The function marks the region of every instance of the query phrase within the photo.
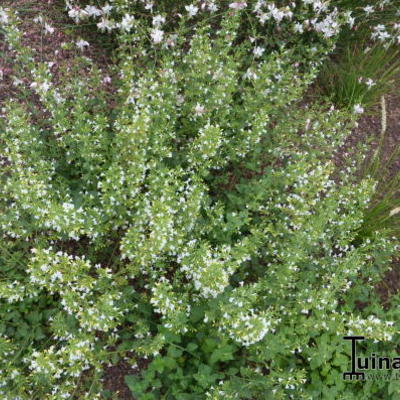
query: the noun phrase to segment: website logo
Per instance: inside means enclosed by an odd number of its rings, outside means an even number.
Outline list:
[[[400,379],[400,373],[379,375],[375,374],[367,374],[363,371],[379,371],[400,370],[400,357],[382,357],[372,352],[369,357],[359,357],[357,354],[357,342],[364,340],[365,336],[344,336],[343,339],[351,342],[351,370],[343,373],[343,380],[358,380],[381,379]]]

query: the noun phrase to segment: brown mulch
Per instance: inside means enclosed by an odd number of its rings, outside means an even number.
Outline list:
[[[112,366],[105,367],[104,372],[103,384],[104,388],[114,394],[117,394],[119,400],[135,400],[130,391],[124,380],[126,375],[133,375],[137,373],[137,369],[133,369],[127,362],[123,360]]]
[[[384,278],[381,282],[377,284],[375,288],[381,300],[381,302],[384,307],[388,307],[390,304],[391,296],[395,295],[399,291],[400,287],[400,260],[394,260],[392,265],[392,269],[386,273]]]
[[[384,136],[381,161],[382,169],[382,175],[377,177],[382,183],[400,173],[400,157],[390,159],[393,153],[399,145],[400,135],[400,96],[397,90],[390,94],[385,96],[386,110],[386,121],[387,127]],[[371,135],[373,139],[370,146],[372,151],[378,147],[381,138],[382,118],[381,108],[379,108],[379,112],[369,115],[364,116],[359,122],[358,127],[355,132],[355,136],[356,140],[364,140]],[[400,288],[400,259],[394,259],[392,263],[391,268],[385,275],[381,282],[377,284],[375,288],[381,300],[383,306],[387,307],[390,303],[391,296],[399,292]],[[378,197],[379,195],[379,184],[378,186]]]
[[[379,144],[381,139],[382,123],[382,109],[380,105],[377,105],[359,118],[356,127],[346,140],[345,144],[335,155],[334,161],[337,166],[345,165],[346,159],[353,158],[357,155],[357,150],[358,146],[367,143],[369,151],[369,156],[373,155]],[[384,167],[389,159],[391,155],[398,145],[400,137],[400,96],[394,87],[393,92],[385,96],[386,110],[386,121],[387,127],[384,136],[383,146],[381,154],[381,162]],[[400,158],[391,160],[389,168],[390,177],[400,171]]]
[[[133,368],[126,360],[120,360],[117,364],[110,366],[104,367],[104,371],[103,384],[104,388],[110,392],[118,395],[118,400],[139,400],[134,397],[128,387],[125,383],[125,376],[130,375],[137,375],[141,370],[146,369],[149,363],[149,359],[138,358],[132,353],[130,353],[126,356],[131,356],[135,359],[137,367]]]
[[[384,183],[400,172],[400,157],[391,158],[392,154],[400,144],[400,95],[395,86],[393,92],[385,96],[386,110],[386,128],[380,156],[380,165],[383,165],[375,177],[378,181]],[[358,148],[359,144],[366,144],[369,151],[366,161],[366,165],[368,165],[368,161],[375,152],[379,145],[381,140],[382,124],[382,105],[378,105],[360,118],[356,127],[346,141],[344,146],[337,153],[334,160],[336,165],[340,167],[345,164],[346,160],[353,159],[357,156]],[[375,289],[381,300],[382,305],[386,307],[390,304],[390,297],[400,291],[400,259],[394,259],[392,263],[391,268],[385,275],[381,282],[376,285]],[[365,171],[360,171],[360,175],[363,175]],[[379,184],[377,190],[379,197]]]

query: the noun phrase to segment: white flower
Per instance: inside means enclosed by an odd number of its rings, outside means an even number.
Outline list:
[[[245,8],[247,5],[247,3],[245,2],[234,2],[229,4],[229,8],[230,8],[238,10]]]
[[[101,8],[103,9],[101,9],[105,15],[108,15],[112,9],[113,7],[108,4],[107,4],[103,7]]]
[[[359,104],[355,104],[353,109],[354,113],[358,114],[362,114],[364,112],[364,108]]]
[[[33,21],[38,24],[42,24],[43,22],[43,18],[40,14],[39,16],[35,17]]]
[[[64,100],[62,96],[57,92],[54,92],[54,98],[57,104],[59,104],[63,102]]]
[[[158,15],[154,17],[153,16],[152,24],[157,27],[163,24],[164,22],[165,24],[165,17],[161,16],[162,15]]]
[[[331,16],[327,16],[323,21],[318,22],[314,25],[317,32],[319,32],[323,33],[324,37],[328,38],[333,36],[337,34],[339,31],[340,26],[339,26],[338,22],[334,20]]]
[[[367,16],[368,15],[372,13],[373,11],[374,13],[374,7],[372,6],[367,6],[362,9],[366,12]]]
[[[44,81],[40,86],[40,88],[43,92],[47,92],[50,88],[51,87],[48,81]]]
[[[0,10],[0,23],[5,24],[7,24],[9,20],[8,21],[8,16],[6,12],[4,10]]]
[[[154,43],[161,43],[163,39],[164,33],[164,31],[160,30],[156,28],[157,29],[153,29],[150,34],[152,39]]]
[[[193,5],[188,5],[190,6],[185,6],[185,8],[188,13],[189,17],[192,17],[196,15],[198,11],[198,7]]]
[[[351,16],[351,12],[347,12],[345,16],[350,27],[351,29],[354,26],[355,18]]]
[[[36,89],[39,91],[46,92],[50,89],[51,86],[47,80],[44,80],[46,81],[40,83],[36,82],[32,82],[30,85],[31,88]]]
[[[45,23],[44,28],[45,34],[53,34],[55,29],[50,25],[47,23]]]
[[[51,281],[53,281],[53,282],[58,279],[61,280],[63,277],[62,273],[58,271],[56,271],[51,277]]]
[[[370,78],[368,78],[365,83],[368,87],[369,88],[370,88],[375,85],[377,84]]]
[[[285,16],[285,13],[279,9],[273,4],[267,5],[270,12],[270,14],[278,23],[282,21],[282,20]]]
[[[76,42],[76,46],[82,51],[84,50],[84,48],[89,46],[89,43],[87,41],[80,39],[82,40],[80,40]]]
[[[40,268],[42,272],[44,272],[48,271],[49,267],[48,265],[44,264],[40,267]]]
[[[260,13],[260,15],[259,13],[257,17],[262,25],[263,24],[266,23],[264,22],[270,19],[270,15],[266,13]]]
[[[105,31],[106,30],[110,32],[113,28],[114,27],[112,22],[109,20],[105,18],[103,18],[97,25],[97,26],[101,31]]]
[[[204,106],[203,106],[198,103],[197,104],[194,109],[196,115],[202,115],[205,111],[205,110]]]
[[[88,15],[88,16],[97,17],[101,15],[102,13],[102,11],[94,6],[90,5],[87,5],[85,8],[85,10]]]
[[[300,23],[295,23],[294,26],[294,32],[301,33],[305,32],[304,31],[304,28],[302,24]]]
[[[218,6],[213,2],[211,2],[208,6],[209,11],[214,12],[216,12],[218,10]]]
[[[256,57],[261,57],[263,54],[265,50],[265,48],[258,46],[254,48],[253,53],[255,56]]]
[[[128,32],[132,29],[133,25],[134,17],[130,15],[126,14],[119,25],[121,29],[127,32]]]
[[[68,14],[70,18],[71,18],[77,23],[82,19],[83,19],[86,17],[88,17],[88,13],[84,10],[82,10],[79,8],[74,8],[70,10],[69,10]]]
[[[266,6],[265,5],[265,0],[258,0],[254,6],[253,9],[254,12],[257,13],[261,11],[262,7]]]
[[[385,40],[390,38],[392,36],[386,31],[386,27],[384,25],[380,24],[373,28],[374,32],[371,35],[372,39],[374,39],[376,38],[381,41],[385,41]]]

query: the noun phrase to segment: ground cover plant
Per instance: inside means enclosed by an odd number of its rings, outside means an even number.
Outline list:
[[[97,27],[114,51],[115,60],[107,74],[84,55],[90,44],[83,37],[74,43],[79,55],[54,71],[52,63],[40,60],[25,42],[18,10],[0,8],[0,34],[13,62],[14,94],[2,104],[0,127],[1,202],[0,303],[0,396],[5,399],[93,399],[120,398],[103,384],[106,367],[123,362],[133,367],[123,380],[133,399],[324,399],[397,398],[400,392],[398,381],[344,382],[341,374],[349,368],[349,347],[342,335],[360,334],[367,338],[359,354],[380,353],[395,357],[399,328],[398,294],[383,305],[374,288],[389,269],[398,249],[397,234],[384,223],[374,226],[370,216],[378,185],[376,174],[358,175],[359,164],[350,158],[338,168],[332,160],[355,126],[364,105],[362,101],[343,107],[322,98],[306,103],[306,94],[337,45],[341,31],[355,26],[356,20],[347,2],[302,1],[298,2],[158,2],[116,0],[96,3],[66,1],[65,10],[74,23]],[[378,29],[397,41],[397,28],[390,18]],[[46,36],[55,32],[44,16],[37,16]],[[375,6],[392,14],[396,2],[381,1]]]

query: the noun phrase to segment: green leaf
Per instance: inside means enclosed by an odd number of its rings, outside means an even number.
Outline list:
[[[213,363],[220,361],[227,361],[235,359],[233,354],[235,350],[235,347],[231,345],[225,345],[222,347],[218,348],[214,350],[210,358],[210,362]]]
[[[192,342],[190,343],[186,346],[186,349],[190,352],[191,352],[195,351],[198,347],[198,345],[196,343]]]

